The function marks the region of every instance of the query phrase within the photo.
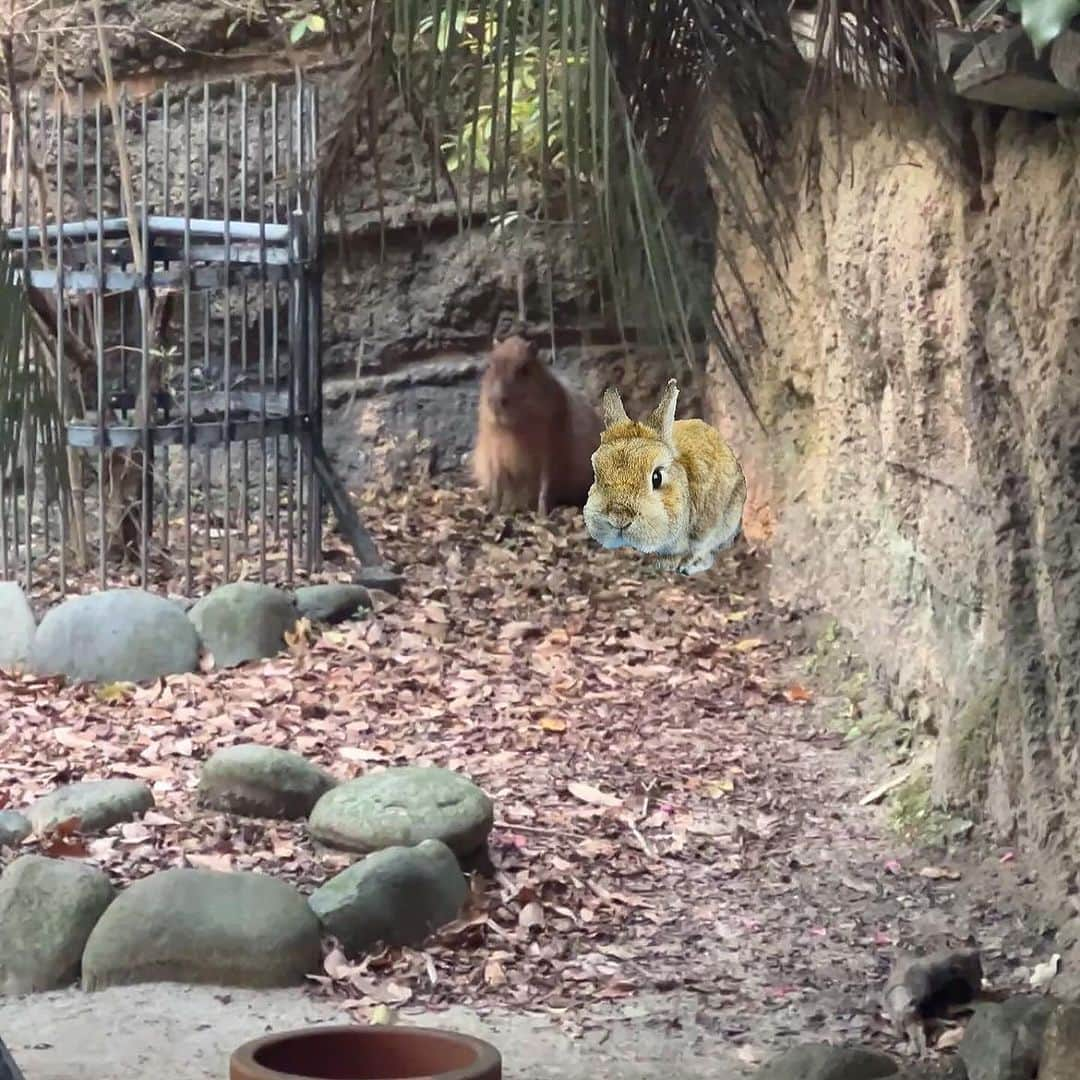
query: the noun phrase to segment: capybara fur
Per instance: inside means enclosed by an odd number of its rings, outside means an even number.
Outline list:
[[[564,386],[540,359],[534,344],[514,335],[494,345],[481,385],[477,438],[473,456],[474,477],[495,511],[510,512],[535,509],[541,516],[559,505],[583,506],[593,479],[591,457],[600,442],[601,418],[584,397]]]

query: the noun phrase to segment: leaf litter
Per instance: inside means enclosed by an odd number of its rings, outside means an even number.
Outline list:
[[[373,525],[384,555],[404,568],[408,584],[400,601],[381,598],[372,616],[317,635],[308,623],[295,627],[281,657],[238,669],[171,677],[151,686],[66,687],[33,676],[0,677],[0,799],[17,808],[65,782],[110,777],[138,778],[152,785],[157,806],[140,820],[87,839],[71,821],[19,848],[93,860],[120,885],[173,865],[273,874],[308,892],[352,863],[354,856],[313,847],[302,824],[236,818],[196,807],[199,765],[218,748],[248,741],[295,750],[345,780],[388,765],[431,764],[461,771],[489,792],[497,809],[487,874],[473,873],[465,911],[418,949],[394,948],[351,958],[329,941],[323,971],[310,973],[312,993],[336,996],[363,1021],[404,1007],[503,1006],[546,1011],[574,1030],[580,1005],[624,1000],[639,992],[691,991],[706,1005],[698,1017],[754,1058],[764,1015],[777,1035],[806,1031],[868,1041],[893,1039],[874,1002],[898,946],[923,934],[926,906],[947,912],[950,933],[977,933],[998,920],[952,868],[928,873],[884,836],[878,811],[857,805],[865,780],[820,712],[817,692],[791,680],[790,613],[764,602],[751,557],[730,557],[709,574],[683,580],[660,575],[640,556],[598,550],[569,510],[546,522],[497,520],[450,490],[426,485],[385,496]],[[1020,948],[998,930],[998,957]]]

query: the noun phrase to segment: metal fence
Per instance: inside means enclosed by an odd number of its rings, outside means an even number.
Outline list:
[[[317,159],[318,103],[315,87],[299,77],[287,85],[234,82],[171,91],[168,87],[138,101],[91,99],[89,91],[24,94],[0,130],[8,164],[1,195],[10,255],[30,286],[20,373],[0,374],[0,409],[24,410],[17,452],[9,448],[0,487],[0,571],[39,593],[123,583],[193,592],[200,584],[242,577],[289,580],[320,565],[322,503],[327,493],[340,518],[352,516],[322,451],[322,406],[319,375],[322,263]]]

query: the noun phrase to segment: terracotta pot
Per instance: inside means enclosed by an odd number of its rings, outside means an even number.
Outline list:
[[[235,1050],[230,1060],[230,1080],[451,1080],[502,1080],[501,1056],[493,1046],[475,1038],[431,1028],[373,1025],[369,1026],[322,1026],[266,1036],[252,1041]]]

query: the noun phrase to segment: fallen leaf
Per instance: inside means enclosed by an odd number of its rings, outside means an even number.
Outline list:
[[[1036,965],[1029,979],[1029,984],[1036,989],[1040,989],[1048,985],[1059,973],[1061,958],[1060,954],[1053,954],[1049,961]]]
[[[211,853],[187,853],[185,857],[189,865],[196,868],[228,872],[234,869],[232,856],[227,854]]]
[[[104,703],[115,703],[125,701],[135,690],[135,684],[124,682],[113,682],[100,685],[96,689],[95,693],[98,699]]]
[[[932,866],[928,866],[919,870],[919,876],[931,880],[960,880],[962,875],[957,871],[950,868]]]
[[[542,907],[538,901],[531,901],[523,906],[518,917],[518,926],[524,929],[530,929],[536,927],[542,927],[544,924],[544,916]]]
[[[561,733],[567,731],[567,724],[565,720],[559,717],[553,716],[543,716],[539,722],[539,726],[545,731],[557,733]]]
[[[735,651],[739,653],[746,653],[762,647],[767,644],[763,639],[757,638],[745,638],[737,642],[734,646]]]
[[[939,1050],[943,1050],[952,1049],[956,1047],[963,1041],[966,1029],[958,1025],[945,1030],[936,1041],[935,1048]]]
[[[567,787],[568,791],[577,798],[593,805],[608,807],[621,807],[623,804],[622,800],[613,795],[604,792],[589,784],[581,782],[568,782]]]
[[[790,687],[784,691],[784,696],[789,702],[796,703],[805,703],[811,701],[813,696],[811,691],[800,685],[797,684]]]

